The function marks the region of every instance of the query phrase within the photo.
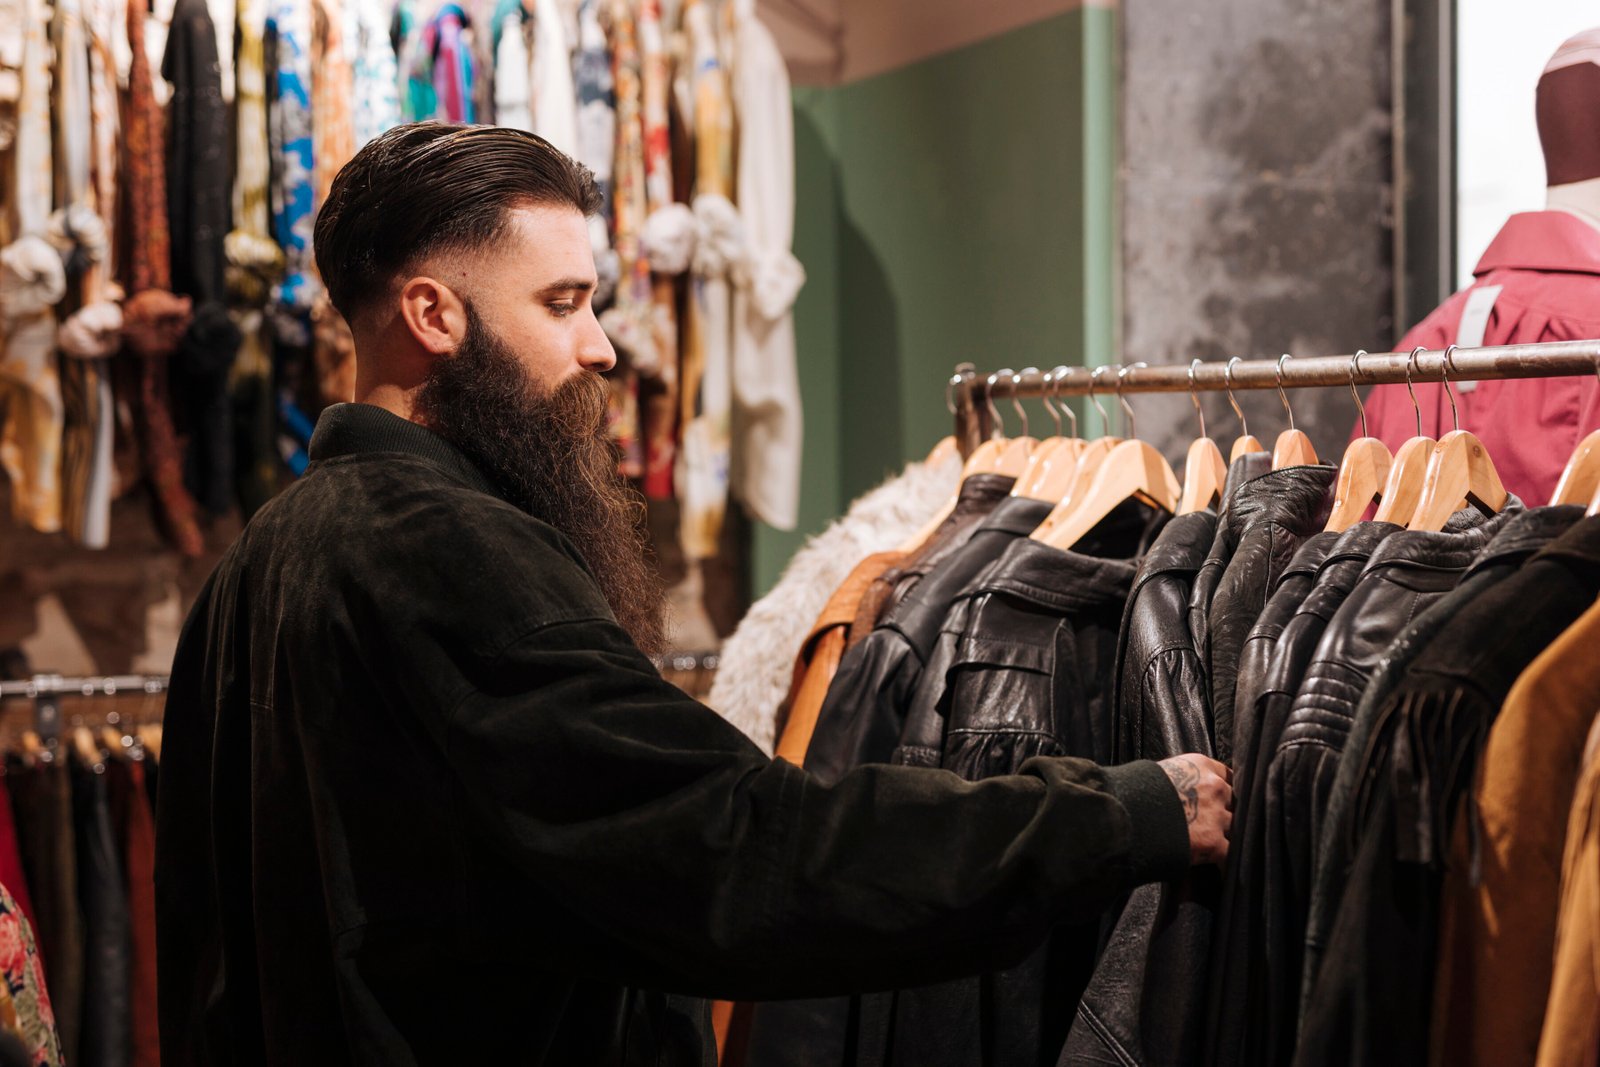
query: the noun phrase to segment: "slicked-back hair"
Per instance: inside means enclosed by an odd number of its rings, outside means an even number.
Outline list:
[[[532,133],[504,127],[425,122],[400,125],[370,141],[338,173],[315,222],[314,255],[332,304],[348,319],[385,292],[403,272],[436,254],[484,249],[504,237],[511,208],[538,205],[569,205],[589,217],[602,207],[601,194],[590,171]]]

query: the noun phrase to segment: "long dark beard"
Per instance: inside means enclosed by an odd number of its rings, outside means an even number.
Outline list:
[[[424,424],[468,456],[512,503],[564,533],[586,562],[619,623],[646,654],[659,654],[665,648],[662,584],[645,537],[642,499],[618,473],[616,451],[605,434],[608,387],[600,374],[583,370],[549,391],[539,388],[507,345],[486,328],[469,305],[467,334],[454,353],[438,363],[419,391],[415,404]]]

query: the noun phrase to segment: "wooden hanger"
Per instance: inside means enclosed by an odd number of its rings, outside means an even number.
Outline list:
[[[1419,346],[1409,354],[1406,369],[1406,385],[1414,410],[1416,422],[1416,436],[1404,442],[1393,454],[1390,471],[1381,494],[1381,501],[1374,516],[1375,520],[1404,526],[1409,524],[1420,501],[1429,461],[1437,442],[1423,433],[1420,407],[1415,396],[1411,373],[1414,364],[1424,347]]]
[[[1133,411],[1118,388],[1118,399],[1128,417],[1130,439],[1119,442],[1104,453],[1089,485],[1054,510],[1031,536],[1058,549],[1069,550],[1125,500],[1137,499],[1170,512],[1175,510],[1181,495],[1181,486],[1167,461],[1153,446],[1132,436],[1136,431]],[[1129,370],[1144,364],[1118,369],[1118,383]]]
[[[1062,410],[1051,402],[1051,391],[1059,388],[1059,383],[1069,370],[1062,365],[1043,376],[1046,388],[1041,400],[1056,422],[1056,435],[1041,442],[1030,458],[1029,464],[1013,489],[1012,495],[1056,503],[1063,499],[1072,482],[1078,459],[1083,452],[1084,442],[1079,438],[1076,413],[1067,407],[1064,413],[1073,420],[1071,437],[1063,436]]]
[[[75,756],[87,767],[93,767],[103,763],[105,758],[96,741],[93,732],[87,727],[80,724],[73,727],[70,731],[70,739]]]
[[[1579,442],[1563,472],[1550,502],[1552,505],[1565,504],[1587,505],[1600,489],[1600,429],[1587,435]],[[1600,359],[1596,359],[1596,374],[1600,378]]]
[[[1191,362],[1188,375],[1191,398],[1199,421],[1200,435],[1190,446],[1187,453],[1181,494],[1176,513],[1187,514],[1220,505],[1227,475],[1227,465],[1217,445],[1207,434],[1204,414],[1195,386],[1195,370],[1202,360],[1196,359]]]
[[[1080,498],[1105,457],[1121,439],[1108,436],[1103,436],[1092,441],[1080,442],[1073,447],[1072,462],[1067,464],[1065,455],[1061,456],[1062,462],[1053,465],[1048,485],[1040,487],[1034,499],[1054,501],[1055,506],[1051,514],[1058,523],[1067,514],[1073,500]],[[1099,367],[1092,369],[1088,397],[1100,413],[1103,426],[1109,426],[1109,415],[1099,401],[1093,388],[1099,377],[1107,368]],[[1076,416],[1066,409],[1073,419],[1074,438],[1078,433]]]
[[[1110,422],[1108,413],[1099,400],[1094,388],[1098,381],[1099,375],[1109,369],[1103,366],[1092,370],[1088,397],[1100,414],[1102,427],[1106,430],[1101,437],[1086,443],[1080,455],[1068,489],[1063,495],[1060,504],[1070,505],[1082,499],[1103,464],[1114,448],[1122,443],[1122,439],[1109,433]],[[1059,521],[1069,512],[1058,505]]]
[[[137,735],[141,745],[150,758],[159,763],[162,734],[162,725],[158,723],[142,723],[137,728]]]
[[[1011,402],[1019,417],[1022,433],[1016,438],[1010,440],[995,461],[992,472],[1013,478],[1019,478],[1027,467],[1030,457],[1039,444],[1038,440],[1030,435],[1027,414],[1020,401],[1017,388],[1022,374],[1009,371],[1000,371],[1001,375],[1009,376],[1011,392]]]
[[[21,735],[20,742],[23,756],[31,761],[37,760],[45,754],[47,750],[37,730],[27,729]]]
[[[1068,513],[1052,524],[1049,518],[1030,536],[1056,548],[1068,551],[1127,499],[1138,499],[1169,512],[1174,511],[1181,496],[1181,489],[1176,476],[1162,454],[1148,443],[1138,440],[1125,440],[1110,451],[1081,500],[1068,502]]]
[[[1240,357],[1233,357],[1227,363],[1225,369],[1225,378],[1226,390],[1229,402],[1241,424],[1242,432],[1241,436],[1235,440],[1230,450],[1229,459],[1230,464],[1246,454],[1261,453],[1267,451],[1260,441],[1249,433],[1246,419],[1232,391],[1232,378],[1233,364],[1242,361]]]
[[[99,738],[99,745],[108,755],[115,756],[125,755],[127,747],[123,742],[124,735],[107,723],[101,727]]]
[[[1430,460],[1422,494],[1407,529],[1440,531],[1464,498],[1469,504],[1496,513],[1504,506],[1508,496],[1487,450],[1474,434],[1460,429],[1454,394],[1449,385],[1451,358],[1456,346],[1446,348],[1444,388],[1451,405],[1455,429],[1441,436]]]
[[[1315,465],[1319,462],[1316,452],[1308,436],[1295,428],[1293,414],[1283,384],[1283,365],[1291,356],[1286,353],[1277,360],[1277,389],[1290,426],[1278,435],[1273,451],[1272,469],[1277,470],[1292,466]]]
[[[1559,481],[1550,503],[1587,505],[1600,489],[1600,429],[1585,436],[1575,449]]]
[[[1555,483],[1555,496],[1550,497],[1550,504],[1587,504],[1595,498],[1595,491],[1600,490],[1600,430],[1596,430],[1583,439],[1573,451],[1573,458],[1567,460],[1560,482]]]
[[[1347,446],[1336,479],[1334,503],[1325,527],[1326,532],[1342,533],[1358,521],[1375,499],[1380,500],[1394,460],[1386,445],[1379,440],[1368,436],[1366,414],[1356,384],[1360,357],[1366,354],[1364,350],[1354,354],[1351,363],[1350,388],[1360,416],[1362,436]]]

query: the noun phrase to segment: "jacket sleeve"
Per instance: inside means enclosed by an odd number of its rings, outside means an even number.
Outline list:
[[[577,925],[606,931],[607,949],[571,961],[597,979],[725,998],[801,997],[933,981],[1016,962],[1058,921],[1094,914],[1135,884],[1181,874],[1189,864],[1187,831],[1180,803],[1160,767],[1146,761],[1109,769],[1071,759],[1032,759],[1015,775],[969,784],[939,769],[863,766],[828,786],[784,760],[770,760],[728,723],[663,680],[615,623],[598,617],[542,625],[490,657],[469,657],[461,664],[468,687],[448,709],[441,739],[461,787],[464,819],[508,858],[517,872]]]

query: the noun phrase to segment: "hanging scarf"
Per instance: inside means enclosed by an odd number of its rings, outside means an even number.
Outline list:
[[[89,123],[91,130],[91,173],[92,195],[89,204],[99,217],[104,230],[107,251],[102,268],[85,283],[84,300],[91,303],[109,297],[111,265],[117,261],[115,222],[117,216],[119,108],[113,45],[116,35],[113,0],[86,0],[84,11],[88,42],[89,76]]]
[[[84,0],[84,86],[59,87],[58,119],[83,128],[88,141],[88,172],[68,166],[67,206],[53,214],[48,238],[65,260],[68,278],[78,280],[81,307],[59,329],[57,344],[64,357],[59,367],[64,416],[61,449],[62,525],[69,537],[86,548],[101,549],[108,545],[112,491],[115,478],[113,455],[115,428],[110,358],[121,345],[121,307],[107,299],[118,294],[109,279],[117,192],[117,93],[112,45],[116,34],[111,0]],[[63,63],[61,71],[76,77]]]
[[[534,47],[531,62],[533,130],[559,150],[570,155],[576,151],[578,141],[577,126],[577,101],[571,53],[565,28],[556,0],[535,0]]]
[[[467,32],[469,21],[465,11],[458,3],[444,3],[425,24],[419,36],[418,65],[412,72],[412,78],[427,77],[431,83],[435,102],[434,110],[428,117],[448,122],[475,122],[472,90],[473,66]]]
[[[582,0],[578,10],[578,38],[574,66],[574,79],[579,112],[578,117],[576,158],[592,171],[606,205],[603,212],[609,217],[614,154],[617,135],[612,67],[607,51],[606,35],[599,21],[599,0]],[[596,252],[609,247],[609,240],[596,246]]]
[[[158,521],[169,540],[184,555],[199,556],[205,543],[196,521],[194,503],[183,486],[181,458],[167,398],[167,361],[188,322],[189,302],[168,292],[170,285],[170,253],[165,194],[161,116],[154,94],[144,35],[147,0],[128,0],[127,21],[131,54],[124,124],[124,179],[127,207],[128,287],[132,295],[124,310],[130,348],[139,358],[134,416],[144,473],[152,488]]]
[[[236,87],[236,132],[237,152],[233,198],[233,224],[236,231],[266,238],[271,226],[269,194],[270,169],[264,38],[267,0],[239,0],[236,24],[237,42]]]
[[[677,474],[683,505],[681,538],[686,555],[697,561],[715,556],[725,514],[730,474],[731,402],[731,294],[727,271],[740,245],[737,213],[728,199],[732,182],[732,107],[711,8],[704,0],[688,0],[683,11],[693,59],[694,128],[696,140],[696,193],[694,209],[699,231],[692,267],[693,277],[684,334],[681,418],[685,424]]]
[[[318,289],[312,262],[315,184],[314,137],[312,105],[311,14],[304,0],[269,0],[267,25],[277,39],[276,97],[269,112],[274,152],[273,219],[274,236],[285,253],[286,272],[276,295],[278,307],[277,324],[281,338],[290,345],[303,346],[310,342],[308,316]]]
[[[397,58],[389,36],[389,17],[382,0],[344,0],[346,23],[346,47],[351,52],[353,68],[353,124],[354,148],[359,149],[378,135],[402,122]]]
[[[53,172],[51,126],[51,46],[46,32],[50,24],[41,5],[32,0],[24,5],[17,103],[18,117],[14,156],[14,212],[23,236],[0,252],[0,407],[5,411],[0,437],[0,463],[11,483],[15,519],[45,533],[61,529],[60,443],[64,419],[55,351],[56,319],[52,308],[66,295],[66,280],[59,254],[40,235],[46,231],[52,206]]]
[[[613,0],[609,13],[616,109],[616,135],[612,198],[615,249],[620,273],[613,304],[599,319],[622,358],[613,374],[613,399],[612,435],[620,451],[620,470],[627,477],[637,479],[644,475],[644,455],[639,416],[640,375],[655,375],[661,362],[648,327],[648,310],[651,298],[649,266],[642,252],[638,235],[645,213],[643,131],[641,113],[641,69],[633,18],[627,0]]]
[[[643,249],[653,271],[649,324],[660,361],[656,379],[642,401],[645,444],[644,493],[651,499],[671,499],[674,493],[673,476],[677,453],[679,364],[676,284],[656,261],[647,235],[654,217],[681,205],[674,203],[669,117],[671,86],[671,57],[667,52],[660,0],[642,0],[639,8],[638,31],[642,62],[642,108],[646,199],[649,215],[641,232]]]
[[[494,92],[495,121],[498,125],[529,131],[534,131],[532,107],[531,62],[528,38],[531,28],[520,0],[501,0],[492,16],[495,53]]]
[[[437,99],[430,73],[429,61],[423,48],[418,16],[418,0],[397,0],[391,25],[391,38],[394,49],[399,58],[399,68],[406,90],[402,104],[405,121],[420,121],[435,117],[437,109]]]
[[[316,76],[313,83],[316,184],[315,204],[318,208],[325,202],[335,175],[355,154],[353,102],[354,75],[346,32],[345,0],[314,0],[313,15],[317,47]]]
[[[41,237],[29,235],[0,250],[0,335],[6,343],[0,357],[0,408],[5,412],[3,432],[0,436],[0,463],[11,482],[15,519],[44,533],[60,529],[61,513],[59,466],[63,413],[55,351],[56,323],[52,309],[66,294],[66,279],[59,253]]]
[[[50,30],[51,43],[56,57],[52,81],[54,98],[52,102],[55,203],[60,206],[71,204],[86,196],[91,180],[92,127],[90,105],[89,49],[80,0],[56,0]]]

